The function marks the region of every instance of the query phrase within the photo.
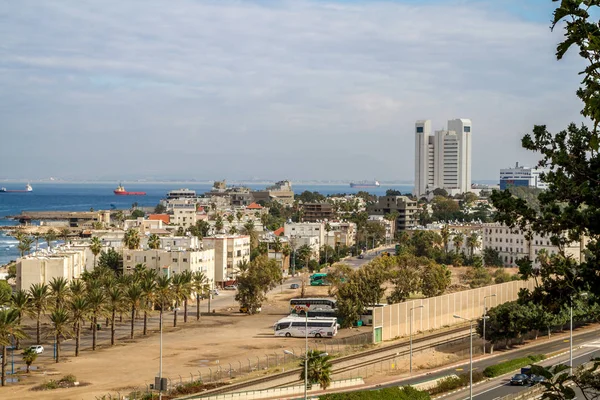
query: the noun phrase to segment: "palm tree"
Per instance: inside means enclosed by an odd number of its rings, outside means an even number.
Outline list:
[[[72,280],[69,285],[69,290],[72,298],[73,297],[83,296],[85,289],[85,284],[83,280],[78,279],[76,280]]]
[[[135,316],[136,312],[141,306],[143,298],[143,291],[140,285],[136,281],[127,287],[125,294],[125,298],[126,302],[131,309],[131,327],[130,338],[133,339],[134,337],[134,328]]]
[[[11,308],[15,309],[18,314],[18,322],[20,325],[23,315],[30,312],[31,308],[31,298],[27,292],[19,289],[12,294],[11,304]],[[15,347],[17,349],[19,349],[20,341],[17,337]]]
[[[144,274],[140,282],[140,287],[142,291],[144,302],[144,308],[143,306],[144,314],[143,331],[143,335],[147,335],[147,325],[148,309],[153,309],[155,293],[156,286],[155,279],[156,274]],[[153,272],[155,270],[149,270]]]
[[[215,229],[219,234],[223,229],[224,225],[223,223],[223,219],[221,215],[217,215],[216,219],[215,220]]]
[[[234,235],[238,233],[238,229],[234,226],[231,226],[229,229],[228,233],[231,235]]]
[[[50,319],[54,326],[54,332],[56,347],[56,363],[60,362],[59,361],[60,355],[60,350],[61,338],[66,338],[71,336],[72,332],[71,328],[69,315],[68,311],[61,306],[51,312]]]
[[[455,246],[456,254],[458,254],[463,244],[463,240],[464,238],[463,233],[458,232],[458,233],[455,234],[453,238],[453,242]]]
[[[36,231],[37,232],[32,233],[32,236],[35,241],[35,250],[37,253],[39,246],[39,242],[42,237],[42,235],[40,232]]]
[[[55,309],[62,308],[62,307],[69,293],[69,284],[66,278],[62,277],[56,278],[56,277],[51,280],[49,284],[50,290],[50,295],[55,301]]]
[[[88,303],[88,309],[91,316],[92,328],[92,350],[95,351],[96,349],[97,335],[97,325],[98,316],[102,314],[106,297],[103,288],[96,282],[88,286],[90,286],[88,289],[86,299]]]
[[[94,258],[94,268],[96,268],[96,260],[97,256],[102,250],[102,244],[99,238],[94,236],[91,240],[90,249],[93,254]]]
[[[308,352],[307,357],[302,360],[300,364],[302,368],[301,369],[300,379],[305,380],[305,362],[308,362],[307,371],[308,369],[308,382],[313,383],[318,383],[324,391],[330,385],[331,381],[332,365],[330,361],[331,357],[327,355],[320,356],[323,354],[318,350],[313,350]]]
[[[106,301],[107,309],[110,313],[111,327],[111,346],[115,345],[115,325],[117,313],[119,311],[123,308],[123,305],[125,297],[123,291],[119,285],[115,284],[108,288]]]
[[[31,237],[27,236],[23,236],[19,243],[17,247],[18,247],[19,250],[22,258],[25,254],[30,252],[33,244],[33,240]]]
[[[6,372],[5,370],[7,357],[6,346],[10,345],[12,338],[21,339],[27,337],[19,323],[19,319],[18,310],[12,309],[8,309],[0,310],[0,346],[2,346],[2,360],[0,361],[1,367],[1,386],[6,386],[5,378]]]
[[[35,315],[36,319],[36,344],[40,344],[40,324],[42,313],[46,310],[50,293],[49,288],[46,284],[34,284],[30,287],[29,291],[31,299],[31,312]]]
[[[447,254],[448,250],[448,243],[450,235],[450,233],[448,225],[444,225],[442,228],[440,233],[441,235],[444,246],[445,253]]]
[[[74,296],[70,301],[68,305],[70,310],[72,319],[74,323],[75,339],[75,357],[79,356],[80,344],[80,340],[81,326],[85,321],[85,317],[89,310],[89,304],[87,298],[80,296]]]
[[[196,295],[196,304],[197,308],[196,313],[197,320],[199,320],[201,315],[200,308],[200,301],[202,296],[209,291],[209,287],[208,280],[205,274],[201,271],[197,271],[193,273],[192,281],[193,289]]]
[[[278,237],[276,237],[271,245],[271,248],[274,250],[275,254],[275,258],[277,261],[277,257],[278,253],[282,251],[283,245],[280,238]],[[283,260],[281,260],[281,267],[283,271]]]
[[[242,211],[237,211],[236,214],[236,218],[238,222],[238,224],[240,223],[244,215]]]
[[[173,327],[176,327],[177,325],[178,307],[180,302],[185,300],[188,295],[186,285],[185,278],[183,274],[177,274],[173,276],[171,285],[172,291],[172,297],[175,302],[174,316],[173,323]]]
[[[66,228],[61,228],[59,232],[59,237],[63,239],[64,243],[67,244],[69,235],[71,234],[70,229],[65,227]]]
[[[56,232],[55,230],[51,228],[44,234],[44,238],[47,244],[48,250],[51,250],[51,243],[56,240],[57,236]]]
[[[244,225],[244,230],[247,235],[250,236],[250,240],[251,248],[253,248],[256,246],[257,238],[256,239],[255,225],[253,221],[249,219]]]
[[[332,229],[331,225],[327,221],[324,228],[326,232],[324,247],[325,247],[325,263],[328,264],[328,253],[327,255],[328,248],[327,244],[329,235],[329,233]]]
[[[172,293],[171,282],[171,278],[164,275],[159,275],[156,279],[156,289],[155,294],[157,303],[160,305],[159,323],[159,327],[162,332],[163,313],[166,307],[170,304],[173,297]]]
[[[26,364],[26,373],[30,373],[30,367],[37,358],[38,354],[35,350],[34,348],[29,348],[24,350],[22,358],[23,358],[23,360]]]
[[[126,247],[131,250],[138,249],[140,245],[140,240],[139,233],[136,229],[132,228],[131,228],[126,231],[126,232],[124,236],[123,241]]]
[[[230,225],[232,224],[235,218],[233,214],[229,214],[227,217],[227,220]]]
[[[159,236],[155,234],[151,234],[148,238],[148,245],[150,249],[152,249],[156,250],[160,248],[160,240]]]
[[[467,242],[466,240],[467,245],[469,248],[471,257],[473,257],[474,252],[474,248],[478,246],[479,244],[479,238],[477,234],[478,233],[472,232],[467,238]]]
[[[287,243],[284,247],[283,245],[282,254],[283,257],[282,262],[282,268],[284,264],[285,263],[285,259],[288,259],[290,256],[292,252],[292,251],[289,245]],[[288,265],[288,274],[289,272],[289,263]]]

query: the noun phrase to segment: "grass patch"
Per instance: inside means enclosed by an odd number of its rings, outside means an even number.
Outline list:
[[[429,394],[435,395],[455,390],[469,385],[470,379],[468,372],[457,376],[452,376],[445,378],[439,382],[437,386],[429,390]],[[481,381],[485,378],[483,373],[479,371],[473,371],[472,378],[474,383]]]
[[[410,386],[406,386],[401,388],[397,387],[388,388],[370,391],[365,391],[342,393],[328,394],[319,396],[319,400],[430,400],[430,395],[426,392],[417,390]]]
[[[529,365],[545,359],[545,355],[529,355],[531,356],[514,359],[485,368],[483,372],[483,375],[490,378],[499,376],[504,374]]]
[[[60,380],[50,380],[32,388],[32,390],[42,391],[59,389],[60,388],[65,388],[76,387],[75,383],[77,380],[75,376],[71,374],[63,376]]]

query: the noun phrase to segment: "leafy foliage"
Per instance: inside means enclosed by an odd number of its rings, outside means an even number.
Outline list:
[[[123,260],[121,254],[111,248],[106,252],[101,252],[98,262],[98,267],[103,268],[107,268],[111,270],[117,272],[122,270]]]
[[[426,392],[418,390],[410,386],[403,387],[394,387],[375,390],[340,393],[328,394],[319,396],[319,400],[430,400],[430,395]]]
[[[432,297],[442,295],[451,282],[451,271],[444,265],[432,263],[425,266],[422,273],[422,283],[421,292],[427,297]]]
[[[235,298],[240,304],[240,307],[246,308],[250,314],[254,313],[261,307],[262,303],[266,298],[266,293],[280,282],[282,278],[282,273],[277,263],[274,259],[270,259],[266,256],[262,255],[249,262],[246,269],[240,271],[237,277],[238,289]]]
[[[490,378],[496,377],[515,370],[520,368],[545,359],[545,355],[530,355],[530,356],[519,358],[514,359],[490,366],[485,368],[483,372],[483,376]]]
[[[319,350],[312,350],[307,353],[307,357],[303,359],[300,364],[301,370],[300,377],[301,381],[305,379],[305,362],[309,363],[306,368],[308,373],[308,382],[314,384],[319,384],[322,389],[326,389],[330,386],[332,370],[331,356],[327,355],[322,355]]]

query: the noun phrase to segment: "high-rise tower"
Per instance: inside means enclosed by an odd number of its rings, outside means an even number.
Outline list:
[[[469,191],[471,187],[471,121],[467,119],[448,120],[448,130],[435,131],[435,135],[431,135],[431,121],[427,120],[417,121],[415,125],[415,186],[413,192],[416,196],[422,196],[437,188],[442,188],[452,195]]]

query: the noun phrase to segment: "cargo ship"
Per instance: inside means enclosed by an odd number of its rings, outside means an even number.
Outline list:
[[[30,184],[27,184],[24,190],[9,190],[4,187],[0,188],[0,193],[21,193],[32,192],[33,190]]]
[[[119,184],[119,186],[114,190],[114,194],[117,195],[124,195],[137,196],[141,196],[146,195],[146,192],[136,191],[126,191],[123,185]]]
[[[350,185],[351,188],[372,188],[379,187],[380,185],[379,181],[375,180],[371,181],[367,181],[351,182]]]

